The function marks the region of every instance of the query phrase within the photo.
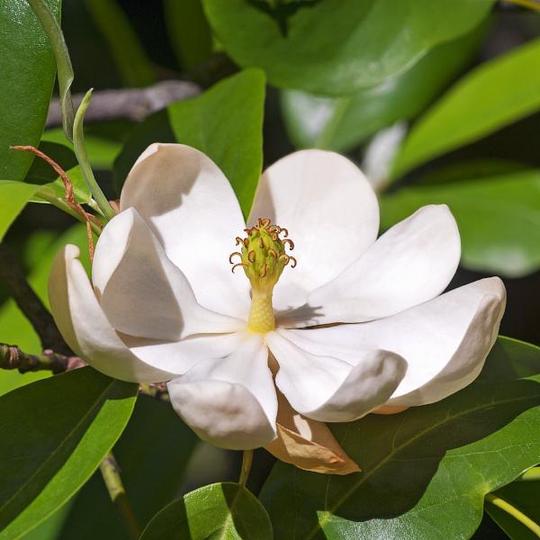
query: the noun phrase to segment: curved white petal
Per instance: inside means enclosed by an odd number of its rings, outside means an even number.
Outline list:
[[[230,333],[226,334],[202,334],[191,336],[176,342],[162,342],[149,340],[142,338],[134,338],[130,336],[122,336],[124,342],[138,358],[152,365],[160,365],[165,369],[171,368],[176,374],[181,375],[185,373],[199,362],[228,356],[240,347],[243,341],[242,333]]]
[[[235,246],[235,237],[241,235],[245,226],[241,211],[231,186],[221,171],[209,158],[199,151],[188,146],[176,144],[152,144],[139,158],[129,174],[123,187],[120,202],[121,210],[134,206],[150,225],[163,245],[168,258],[182,270],[193,288],[197,299],[203,306],[218,312],[242,318],[247,316],[249,309],[249,284],[246,278],[238,273],[233,276],[228,259]]]
[[[406,375],[388,403],[392,406],[413,406],[436,402],[454,393],[468,385],[479,375],[488,354],[495,341],[502,316],[504,312],[506,295],[503,282],[495,277],[477,281],[444,294],[435,299],[388,318],[365,323],[324,328],[311,331],[314,339],[322,346],[330,348],[337,347],[353,351],[359,347],[378,347],[393,351],[405,358],[409,366]]]
[[[184,375],[169,382],[168,389],[174,409],[193,430],[198,434],[200,438],[220,447],[239,450],[256,448],[265,445],[275,438],[276,430],[277,398],[272,376],[267,364],[268,351],[260,336],[244,334],[242,342],[236,350],[227,356],[198,363]]]
[[[295,410],[307,417],[324,422],[343,422],[358,419],[388,400],[404,376],[406,369],[406,362],[396,354],[380,350],[359,349],[353,354],[343,354],[337,348],[333,354],[327,353],[320,355],[308,350],[309,339],[296,333],[281,329],[267,335],[265,340],[279,365],[279,370],[276,375],[276,384]]]
[[[177,373],[160,368],[159,362],[152,364],[142,361],[129,350],[112,327],[98,302],[87,275],[78,258],[79,250],[75,245],[67,245],[57,256],[53,264],[49,282],[49,295],[52,314],[62,334],[72,349],[96,369],[112,377],[131,382],[160,382],[168,380]]]
[[[145,222],[134,208],[129,208],[113,218],[104,229],[97,243],[93,265],[93,282],[102,307],[112,325],[116,330],[130,335],[159,340],[177,340],[187,335],[208,332],[230,332],[242,327],[242,321],[207,310],[198,304],[191,287],[183,273],[168,259],[161,245]]]
[[[379,211],[376,197],[365,176],[351,161],[336,153],[319,150],[302,150],[282,158],[266,170],[259,183],[249,220],[251,225],[260,217],[267,217],[280,226],[287,228],[296,247],[293,254],[299,264],[293,269],[286,267],[274,292],[274,306],[281,311],[296,306],[292,303],[305,302],[306,294],[315,288],[332,279],[362,254],[376,240],[379,224]]]
[[[429,205],[420,209],[407,219],[397,224],[380,237],[364,254],[335,279],[316,290],[309,296],[308,303],[313,314],[311,319],[295,322],[291,320],[287,325],[298,326],[342,322],[362,322],[389,316],[431,299],[440,294],[450,282],[458,266],[460,257],[460,235],[454,218],[446,205]],[[310,316],[307,311],[303,316]]]

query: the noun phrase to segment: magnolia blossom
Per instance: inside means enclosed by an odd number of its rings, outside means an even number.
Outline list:
[[[301,422],[317,431],[318,422],[348,422],[377,410],[389,411],[436,402],[470,384],[479,374],[496,337],[505,302],[505,290],[499,278],[487,278],[442,294],[452,278],[460,260],[460,236],[454,219],[446,205],[427,205],[377,238],[380,214],[375,194],[361,171],[348,159],[331,152],[308,150],[291,154],[271,166],[261,177],[246,227],[237,199],[223,172],[203,153],[182,144],[153,144],[141,155],[127,178],[121,194],[119,214],[106,225],[96,246],[90,282],[73,245],[66,246],[56,259],[50,282],[50,302],[55,319],[69,346],[95,368],[117,379],[148,383],[167,381],[173,408],[201,438],[228,449],[249,449],[275,443],[279,400],[281,413],[297,419],[288,428],[301,431]]]

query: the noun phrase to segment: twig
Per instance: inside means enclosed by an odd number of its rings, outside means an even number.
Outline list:
[[[0,369],[12,370],[16,369],[21,373],[49,370],[56,374],[86,365],[84,361],[78,357],[74,356],[67,356],[62,354],[56,353],[49,349],[45,350],[42,354],[38,355],[30,354],[23,352],[17,345],[0,344]]]
[[[49,349],[38,355],[26,353],[17,346],[3,343],[0,343],[0,369],[11,370],[17,370],[21,373],[40,371],[50,371],[56,374],[86,366],[87,364],[80,357],[61,354]],[[170,398],[165,384],[155,383],[157,384],[140,384],[139,393],[160,401],[170,402]]]
[[[92,102],[86,113],[85,120],[88,123],[122,118],[135,121],[141,121],[152,113],[161,109],[173,102],[193,97],[199,94],[201,90],[195,83],[187,81],[176,81],[172,80],[161,82],[147,88],[133,89],[123,89],[95,91],[93,95]],[[51,103],[49,110],[46,126],[52,127],[61,125],[62,119],[60,103],[59,99],[54,99]],[[75,108],[79,106],[84,96],[82,93],[72,96]]]
[[[57,329],[52,317],[41,300],[30,286],[25,278],[24,273],[17,259],[12,252],[3,242],[0,246],[0,279],[8,288],[11,296],[21,310],[31,323],[39,336],[43,347],[47,349],[51,349],[63,354],[69,355],[71,352],[65,343],[61,335]]]
[[[121,478],[118,465],[112,453],[110,453],[102,462],[100,466],[100,470],[106,487],[109,493],[111,500],[118,510],[125,524],[131,538],[135,540],[139,538],[141,531],[138,521],[128,499],[126,491]]]

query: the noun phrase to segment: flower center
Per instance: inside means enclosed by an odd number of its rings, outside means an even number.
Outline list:
[[[240,261],[232,266],[232,272],[238,267],[242,267],[251,285],[251,307],[248,322],[248,330],[257,333],[266,333],[275,329],[275,321],[272,300],[273,289],[285,267],[291,262],[292,269],[296,266],[296,259],[286,253],[286,248],[294,249],[294,243],[288,237],[287,229],[274,225],[269,218],[259,218],[255,226],[245,229],[247,236],[244,238],[236,237],[236,244],[241,246],[241,251],[232,253],[229,260],[232,265],[234,257],[239,257]]]

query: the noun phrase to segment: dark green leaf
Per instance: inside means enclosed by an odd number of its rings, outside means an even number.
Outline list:
[[[200,0],[183,0],[179,2],[175,0],[164,0],[163,7],[170,41],[172,45],[180,64],[184,70],[194,70],[211,55],[213,46],[211,30],[205,17]]]
[[[480,377],[466,389],[436,404],[411,409],[400,414],[387,416],[370,415],[356,423],[333,425],[332,430],[347,453],[363,467],[363,472],[344,477],[318,475],[301,471],[281,463],[275,466],[261,493],[261,499],[268,509],[278,538],[331,539],[337,538],[420,540],[469,538],[481,521],[485,495],[515,479],[522,471],[536,463],[540,454],[540,374],[540,351],[537,347],[501,337],[491,353]]]
[[[540,524],[540,505],[538,504],[540,493],[540,480],[532,481],[514,482],[496,491],[495,495],[500,497],[511,504],[535,522]],[[534,540],[538,537],[531,531],[509,514],[487,501],[486,506],[486,510],[490,516],[508,535],[513,540]]]
[[[122,471],[122,479],[138,521],[143,526],[164,506],[177,496],[183,481],[185,468],[198,439],[193,433],[179,418],[168,403],[159,402],[150,398],[139,398],[134,413],[126,429],[114,449],[114,454]],[[125,527],[113,505],[103,483],[100,472],[96,472],[77,496],[62,530],[61,540],[130,540]]]
[[[23,180],[32,161],[32,155],[25,152],[16,152],[9,149],[9,145],[32,145],[37,146],[44,126],[56,71],[54,59],[47,38],[31,8],[26,0],[10,0],[0,3],[0,71],[1,75],[0,90],[0,178],[15,180]],[[60,10],[61,0],[49,0],[48,4],[58,16]]]
[[[0,397],[0,429],[2,440],[0,451],[0,540],[17,538],[37,525],[65,503],[88,479],[114,444],[122,432],[132,412],[136,400],[137,386],[111,379],[90,368],[85,368],[32,383]]]
[[[461,181],[457,183],[405,188],[391,195],[383,196],[381,200],[382,218],[382,227],[387,228],[411,214],[420,207],[427,204],[448,204],[458,223],[462,240],[462,260],[464,265],[470,268],[500,273],[510,277],[519,277],[531,272],[540,266],[540,179],[540,171],[530,170],[496,177],[486,178],[476,181]]]
[[[509,124],[537,110],[540,106],[540,70],[531,67],[540,65],[540,39],[537,39],[502,56],[480,66],[460,81],[443,96],[426,114],[413,129],[404,143],[394,163],[393,176],[396,178],[419,164],[465,144],[472,142]]]
[[[183,499],[173,502],[158,513],[152,520],[144,531],[141,540],[175,540],[179,539],[200,540],[224,538],[232,540],[272,540],[272,526],[264,508],[256,498],[249,491],[234,483],[209,484],[186,495]]]
[[[115,169],[118,185],[122,184],[133,163],[146,147],[153,142],[179,142],[195,147],[209,156],[222,170],[230,181],[245,214],[248,214],[262,167],[262,125],[264,108],[265,80],[261,70],[246,70],[238,74],[220,82],[199,97],[171,104],[167,109],[152,116],[136,128],[116,162]]]
[[[86,0],[85,5],[97,27],[109,46],[118,70],[125,85],[138,87],[152,84],[155,80],[154,70],[148,57],[138,38],[137,34],[132,27],[126,14],[116,0]]]
[[[454,41],[435,47],[410,69],[373,87],[362,89],[352,95],[336,98],[317,96],[297,90],[287,90],[282,92],[282,107],[287,128],[292,141],[298,147],[313,147],[345,151],[355,146],[377,131],[399,120],[412,118],[422,111],[463,66],[477,47],[481,38],[484,34],[484,24],[482,27]]]
[[[204,6],[209,20],[218,38],[235,61],[244,67],[256,66],[264,69],[270,82],[276,86],[301,89],[327,95],[351,94],[360,88],[373,86],[409,68],[431,48],[465,33],[475,27],[487,15],[493,0],[455,0],[451,2],[434,2],[427,0],[301,0],[274,2],[263,0],[204,0]]]

